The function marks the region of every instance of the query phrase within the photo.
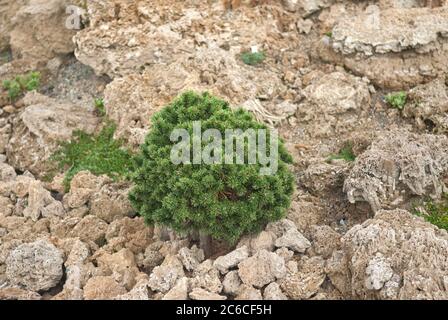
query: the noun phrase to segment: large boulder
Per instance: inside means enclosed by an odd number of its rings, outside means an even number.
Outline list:
[[[66,20],[70,17],[66,12],[66,7],[75,3],[73,1],[63,0],[29,0],[27,3],[18,9],[11,21],[13,25],[10,35],[10,44],[14,57],[37,61],[47,61],[59,54],[66,54],[74,51],[74,47],[72,38],[77,31],[66,27]]]
[[[0,0],[0,21],[3,21],[0,25],[0,51],[6,50],[9,46],[10,38],[10,33],[13,28],[13,24],[12,19],[21,6],[23,6],[26,2],[26,0],[11,1],[9,0]]]
[[[92,133],[95,129],[99,120],[95,117],[93,113],[79,106],[69,103],[62,103],[48,97],[35,93],[29,93],[24,99],[25,107],[22,113],[14,120],[11,138],[6,148],[8,160],[11,165],[20,170],[24,171],[28,170],[37,176],[41,177],[45,175],[51,167],[47,160],[58,147],[58,142],[69,140],[72,136],[73,131],[78,130],[82,130],[88,133]]]
[[[440,134],[448,132],[448,93],[447,86],[443,78],[440,78],[428,83],[417,86],[408,91],[407,97],[408,101],[403,110],[403,115],[409,118],[413,118],[417,127],[422,130],[428,129]]]
[[[448,31],[448,10],[446,6],[435,8],[389,8],[383,10],[376,6],[369,6],[364,13],[348,17],[346,13],[342,12],[343,16],[333,29],[331,39],[325,39],[319,44],[320,56],[326,60],[342,64],[347,68],[358,74],[368,77],[375,84],[383,88],[399,89],[408,88],[427,81],[439,75],[443,75],[447,71],[446,60],[448,52],[446,46]]]
[[[411,195],[426,196],[431,196],[438,199],[447,190],[443,180],[448,173],[448,137],[440,135],[425,134],[421,135],[408,132],[404,130],[393,130],[384,133],[373,142],[369,149],[359,156],[344,183],[344,190],[347,194],[348,200],[353,203],[357,201],[367,201],[374,211],[384,208],[395,207],[407,200]]]
[[[330,278],[347,297],[367,299],[448,299],[448,235],[445,230],[441,230],[404,210],[397,209],[389,211],[383,210],[376,213],[375,217],[350,229],[342,239],[343,245],[342,251],[334,253],[334,258],[331,264],[327,266],[327,272]],[[339,270],[345,270],[346,279],[342,278]]]
[[[300,104],[297,111],[296,116],[300,124],[304,124],[307,132],[314,137],[331,137],[335,135],[344,134],[359,128],[360,121],[364,121],[365,115],[369,107],[370,101],[370,94],[367,82],[357,77],[341,71],[337,71],[327,74],[317,75],[312,79],[310,84],[302,91],[305,98]]]

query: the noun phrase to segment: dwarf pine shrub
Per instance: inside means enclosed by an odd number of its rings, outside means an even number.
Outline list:
[[[152,126],[140,151],[136,158],[136,170],[130,175],[135,185],[129,196],[132,204],[148,224],[157,224],[166,226],[180,233],[187,234],[199,231],[214,238],[234,243],[241,235],[258,231],[269,222],[283,218],[290,205],[290,199],[293,192],[293,176],[286,165],[293,161],[280,140],[278,147],[278,169],[274,175],[260,175],[261,164],[230,164],[222,163],[206,164],[202,162],[200,164],[188,163],[174,164],[171,160],[170,155],[176,142],[171,141],[170,136],[174,129],[186,129],[191,135],[195,122],[200,121],[202,130],[215,129],[224,135],[226,129],[267,129],[265,125],[257,122],[250,113],[242,109],[232,110],[226,102],[214,97],[207,93],[199,94],[187,91],[155,115],[152,120]],[[247,156],[247,140],[245,140],[245,156]],[[269,136],[266,141],[271,142]]]

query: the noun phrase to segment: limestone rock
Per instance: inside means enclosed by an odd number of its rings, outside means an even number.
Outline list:
[[[296,229],[289,229],[283,236],[279,238],[275,241],[275,246],[278,247],[287,247],[287,248],[299,253],[304,253],[311,245],[311,244],[308,239],[307,239]]]
[[[29,170],[37,176],[41,177],[45,175],[50,168],[50,164],[46,161],[58,147],[58,142],[62,141],[66,141],[70,139],[74,130],[82,130],[89,133],[93,132],[99,120],[91,113],[79,106],[68,103],[62,103],[50,98],[33,93],[29,93],[24,99],[26,106],[23,111],[14,121],[13,129],[11,139],[7,147],[7,155],[10,164],[23,171]]]
[[[288,276],[281,280],[280,286],[284,293],[290,298],[295,300],[300,299],[309,299],[317,292],[324,281],[326,276],[324,270],[325,262],[319,255],[308,259],[303,258],[299,263],[299,267],[297,272],[288,275]]]
[[[447,299],[446,278],[448,267],[448,258],[445,254],[448,250],[448,235],[445,230],[441,230],[404,210],[398,209],[394,210],[379,210],[374,217],[350,229],[342,239],[343,251],[346,256],[345,260],[351,275],[346,284],[351,290],[352,297],[367,299]]]
[[[263,250],[272,251],[274,248],[274,244],[276,237],[274,233],[269,231],[261,231],[258,235],[247,236],[242,239],[238,245],[238,247],[240,247],[244,245],[247,245],[250,250],[251,254],[253,254],[260,250],[265,249]]]
[[[135,259],[134,254],[128,249],[123,249],[113,254],[104,253],[97,258],[98,267],[102,269],[104,275],[111,275],[120,285],[124,286],[127,290],[131,290],[134,286],[136,284],[135,280],[139,272]]]
[[[194,271],[204,259],[205,258],[203,250],[198,248],[197,248],[195,244],[191,249],[189,249],[185,247],[180,249],[178,255],[184,266],[187,271]]]
[[[239,292],[235,299],[236,300],[263,300],[260,290],[256,289],[251,286],[246,285],[242,285],[239,290]]]
[[[288,299],[284,293],[282,291],[279,285],[275,282],[274,282],[270,284],[264,289],[263,296],[264,300],[286,300]]]
[[[27,206],[23,212],[24,217],[30,217],[33,221],[37,221],[41,216],[45,217],[54,216],[62,216],[66,213],[61,202],[57,201],[53,198],[48,190],[44,189],[41,182],[35,181],[29,185]]]
[[[403,111],[403,116],[414,119],[416,124],[419,129],[423,130],[428,127],[437,133],[444,133],[448,132],[448,105],[443,101],[447,101],[448,97],[447,87],[443,79],[440,78],[428,83],[417,86],[408,91],[407,96],[407,102]]]
[[[65,13],[66,7],[74,2],[63,0],[51,0],[47,1],[39,0],[30,0],[18,10],[12,20],[13,24],[13,28],[10,34],[10,43],[12,50],[14,56],[28,59],[47,61],[59,54],[66,54],[74,51],[74,47],[72,38],[76,31],[65,27],[65,23],[68,16]]]
[[[359,78],[342,71],[336,71],[316,78],[304,89],[303,94],[305,98],[298,108],[297,116],[301,123],[306,124],[306,130],[309,135],[316,137],[330,137],[336,134],[344,134],[359,128],[360,121],[364,121],[364,115],[370,102],[370,93],[366,82]],[[333,85],[338,82],[337,86]]]
[[[218,270],[214,266],[212,260],[206,260],[197,267],[193,274],[193,278],[191,278],[190,284],[193,289],[198,287],[203,288],[210,292],[216,293],[220,293],[223,287],[220,280],[220,274]]]
[[[238,273],[241,279],[244,284],[259,288],[276,280],[283,278],[286,274],[285,260],[274,253],[264,250],[260,250],[257,254],[239,263],[238,268],[239,268]]]
[[[109,276],[98,276],[90,278],[84,288],[84,298],[87,300],[109,300],[121,295],[126,294],[126,289],[118,284],[113,277]]]
[[[176,283],[178,279],[184,276],[183,266],[181,262],[177,257],[173,256],[167,256],[161,265],[154,268],[150,276],[149,283],[150,288],[154,291],[158,291],[164,293],[168,292]]]
[[[242,246],[224,256],[222,256],[216,259],[213,265],[217,269],[223,274],[227,273],[228,272],[230,268],[232,268],[236,266],[242,261],[249,257],[249,250],[246,246]]]
[[[69,232],[68,237],[79,237],[83,241],[88,242],[92,242],[99,246],[103,245],[105,240],[105,234],[107,229],[107,225],[104,221],[100,219],[95,216],[87,215]]]
[[[382,134],[377,140],[373,142],[369,149],[356,158],[355,164],[344,183],[344,190],[347,194],[348,200],[353,203],[357,201],[367,201],[374,211],[384,208],[395,207],[411,195],[428,196],[439,199],[446,188],[443,179],[448,171],[448,140],[446,136],[426,134],[420,135],[401,130],[394,130]]]
[[[121,184],[117,182],[112,184],[108,184],[102,187],[99,192],[92,195],[90,206],[90,210],[91,214],[95,215],[101,219],[109,223],[118,218],[122,218],[127,216],[132,217],[135,213],[128,199],[129,186],[125,183]]]
[[[148,279],[145,278],[137,282],[133,288],[127,293],[119,296],[114,299],[119,300],[136,300],[140,301],[145,300],[149,300],[149,294]]]
[[[239,277],[238,272],[239,271],[234,270],[232,271],[231,271],[226,274],[222,283],[223,287],[223,292],[228,295],[237,295],[237,294],[242,283]]]
[[[23,244],[11,251],[6,261],[6,275],[10,283],[21,286],[32,291],[45,291],[57,285],[61,279],[63,274],[62,266],[63,262],[63,257],[61,252],[52,244],[44,240],[37,240],[36,242]]]
[[[189,281],[187,277],[182,277],[184,278],[179,279],[176,284],[171,290],[166,293],[162,299],[163,300],[187,300],[188,298],[189,286]]]
[[[311,227],[311,233],[312,247],[314,251],[317,255],[320,255],[326,259],[330,257],[334,251],[340,248],[340,241],[341,235],[335,231],[330,227],[326,225],[322,225],[320,226],[315,226]]]
[[[448,11],[446,6],[435,8],[393,8],[382,10],[377,6],[371,5],[362,13],[348,18],[340,19],[333,29],[330,44],[322,44],[319,49],[321,57],[325,60],[340,63],[355,73],[365,76],[378,86],[383,88],[400,89],[409,88],[446,73],[446,66],[444,62],[447,56],[446,41],[448,26]]]

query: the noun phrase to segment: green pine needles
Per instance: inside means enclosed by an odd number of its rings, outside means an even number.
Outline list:
[[[57,162],[61,170],[69,169],[65,174],[64,185],[68,192],[70,184],[72,179],[78,172],[87,170],[96,175],[104,174],[116,180],[126,177],[133,165],[132,156],[130,152],[122,147],[121,141],[113,139],[116,126],[109,122],[104,127],[98,135],[92,135],[82,131],[75,131],[71,140],[72,141],[62,142],[60,148],[52,155],[52,160]]]
[[[255,121],[251,114],[242,109],[233,111],[226,102],[205,93],[186,92],[153,116],[151,129],[136,159],[136,166],[131,178],[135,185],[129,196],[132,204],[148,224],[159,224],[169,227],[178,232],[185,234],[197,231],[217,239],[234,243],[244,234],[260,231],[268,222],[283,218],[290,205],[290,199],[293,192],[294,178],[286,165],[292,162],[292,158],[287,152],[281,140],[278,145],[278,168],[275,174],[267,175],[260,175],[261,166],[258,162],[254,164],[204,164],[175,164],[171,161],[170,154],[176,142],[170,141],[170,136],[174,129],[186,129],[189,133],[193,132],[194,122],[200,121],[202,130],[217,129],[223,136],[226,129],[267,129],[265,125]],[[245,156],[248,156],[248,143],[245,139]],[[269,135],[266,143],[271,142]]]

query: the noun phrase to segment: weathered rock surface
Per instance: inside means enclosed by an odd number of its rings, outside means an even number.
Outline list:
[[[325,262],[321,257],[317,256],[311,258],[300,260],[298,271],[288,275],[288,276],[281,280],[280,285],[284,293],[290,298],[295,300],[300,299],[308,299],[315,295],[324,281],[326,276],[324,270]]]
[[[344,256],[339,260],[340,264],[348,266],[350,273],[348,281],[345,285],[352,290],[348,293],[353,297],[373,299],[447,299],[446,277],[448,268],[448,234],[404,210],[397,209],[389,211],[384,210],[378,211],[374,218],[352,228],[342,239]]]
[[[65,13],[67,5],[75,4],[74,2],[65,0],[30,0],[25,2],[19,1],[25,4],[17,10],[11,20],[13,26],[10,35],[10,44],[14,56],[19,58],[31,59],[36,61],[49,60],[59,54],[66,54],[74,51],[74,45],[71,39],[77,31],[66,27],[66,21],[68,17]]]
[[[354,166],[344,184],[344,190],[347,194],[349,201],[353,203],[360,200],[367,201],[374,211],[390,206],[395,207],[410,195],[429,196],[440,198],[443,192],[447,190],[443,180],[448,170],[448,140],[446,136],[426,134],[421,135],[410,133],[404,130],[394,130],[383,134],[377,140],[373,142],[369,149],[357,158]]]
[[[177,257],[173,256],[167,256],[161,266],[156,266],[150,276],[149,285],[152,290],[161,292],[166,293],[173,288],[177,281],[184,276],[183,266],[181,262]]]
[[[6,150],[9,163],[15,167],[23,171],[29,170],[37,176],[41,177],[46,174],[51,165],[46,161],[56,149],[59,141],[65,141],[71,138],[73,131],[80,130],[91,133],[95,130],[98,120],[92,113],[81,107],[68,103],[63,103],[35,93],[29,93],[24,100],[26,106],[23,111],[15,120],[13,127],[12,135]]]
[[[448,28],[448,14],[447,7],[429,8],[394,8],[382,10],[376,6],[370,6],[365,12],[349,18],[340,19],[332,31],[331,44],[321,45],[330,47],[340,54],[329,53],[327,48],[322,49],[321,56],[334,62],[338,62],[354,72],[367,77],[379,87],[395,89],[407,88],[426,81],[446,72],[446,65],[442,62],[446,60],[446,39]]]
[[[44,240],[39,240],[32,243],[23,244],[11,251],[6,261],[6,275],[10,284],[21,286],[27,290],[36,291],[45,291],[57,285],[61,279],[63,274],[62,266],[63,262],[63,257],[61,252],[52,244]]]
[[[249,257],[249,250],[246,245],[241,247],[231,252],[224,256],[222,256],[216,259],[213,264],[215,268],[219,270],[220,272],[224,274],[228,272],[230,268],[232,268],[236,266],[242,261]]]
[[[264,250],[260,250],[257,254],[245,260],[238,265],[238,273],[243,283],[247,285],[259,288],[285,276],[287,272],[284,259],[274,253]]]
[[[296,229],[289,229],[283,236],[279,238],[275,241],[275,246],[281,248],[281,247],[285,247],[299,253],[304,253],[311,245],[311,244],[308,239],[307,239]]]
[[[126,289],[122,286],[117,283],[112,276],[99,276],[90,278],[84,288],[84,298],[87,300],[109,300],[117,297],[121,295],[126,294]]]
[[[417,127],[422,130],[428,129],[440,134],[448,132],[448,103],[445,103],[448,99],[447,87],[444,80],[439,78],[426,84],[419,85],[409,90],[407,95],[408,101],[403,111],[403,115],[414,119]]]
[[[284,293],[282,291],[279,285],[275,282],[274,282],[270,284],[264,289],[263,296],[264,300],[286,300],[288,299]]]
[[[367,83],[359,78],[342,71],[337,71],[329,74],[323,74],[315,78],[303,91],[305,99],[299,106],[296,115],[299,123],[306,124],[306,129],[310,135],[317,137],[328,137],[338,134],[343,134],[352,131],[360,126],[360,121],[364,121],[366,111],[370,102],[370,95]],[[333,85],[338,82],[337,86]]]

